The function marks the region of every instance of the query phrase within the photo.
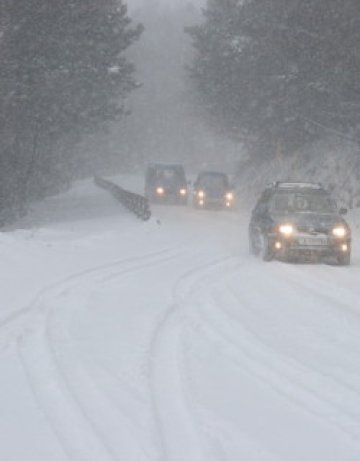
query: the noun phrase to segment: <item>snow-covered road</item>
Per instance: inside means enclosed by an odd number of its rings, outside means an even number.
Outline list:
[[[248,254],[247,229],[249,215],[240,204],[237,212],[196,211],[189,207],[154,207],[152,220],[144,224],[123,210],[111,197],[88,181],[75,184],[72,191],[39,204],[21,224],[24,229],[0,234],[0,373],[0,459],[6,461],[297,461],[360,461],[360,275],[359,230],[354,228],[354,255],[351,267],[309,264],[264,263]],[[133,178],[122,178],[121,185],[137,189]]]

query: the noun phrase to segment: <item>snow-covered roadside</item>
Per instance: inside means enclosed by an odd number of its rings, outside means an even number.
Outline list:
[[[277,157],[266,162],[250,158],[239,166],[237,185],[240,191],[252,205],[254,200],[263,189],[265,184],[275,181],[309,181],[321,183],[332,192],[339,205],[354,209],[360,206],[360,164],[359,145],[333,136],[303,147],[299,152],[295,152],[290,156],[280,152]]]
[[[1,381],[0,408],[1,458],[8,461],[77,460],[181,461],[226,460],[274,461],[297,460],[358,461],[360,452],[358,435],[360,431],[360,367],[358,363],[360,344],[359,274],[360,270],[359,231],[355,228],[353,264],[348,268],[320,265],[265,264],[248,255],[247,242],[248,211],[236,213],[197,211],[189,207],[154,207],[154,218],[145,224],[126,213],[104,192],[86,181],[76,185],[69,193],[47,200],[23,221],[23,230],[0,234],[1,299],[0,358]],[[141,180],[123,177],[120,184],[139,189]],[[349,215],[354,224],[360,222],[357,216]]]
[[[105,270],[137,259],[142,262],[145,258],[143,240],[147,238],[151,240],[155,228],[150,222],[145,228],[107,195],[93,186],[91,182],[87,181],[75,186],[70,193],[51,198],[35,206],[33,212],[18,224],[24,229],[0,234],[1,307],[0,312],[0,343],[3,353],[0,359],[3,378],[1,386],[3,390],[0,397],[2,413],[0,428],[2,442],[1,453],[4,460],[57,459],[61,450],[53,440],[57,430],[49,430],[49,417],[41,404],[41,398],[28,380],[33,366],[26,367],[27,350],[34,351],[32,363],[45,362],[36,347],[24,347],[33,333],[41,331],[48,311],[53,308],[53,295],[57,295],[82,278],[90,277],[93,272]],[[148,246],[157,248],[151,254],[166,251],[166,244],[160,241]],[[45,387],[51,387],[51,376]],[[52,399],[58,400],[55,391]],[[68,430],[73,431],[69,420]],[[92,446],[86,443],[90,453]]]

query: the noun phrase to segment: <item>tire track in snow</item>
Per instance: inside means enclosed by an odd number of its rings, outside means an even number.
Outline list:
[[[194,406],[186,392],[185,378],[181,371],[181,362],[183,358],[181,352],[181,339],[184,328],[188,322],[187,312],[192,308],[190,301],[192,295],[202,287],[202,282],[208,279],[210,284],[214,277],[218,279],[222,277],[230,270],[234,268],[234,259],[238,263],[234,257],[224,257],[218,259],[208,260],[200,266],[184,273],[175,283],[173,289],[173,305],[169,308],[154,334],[149,356],[150,368],[150,384],[152,392],[154,411],[158,426],[163,447],[163,461],[196,461],[209,460],[209,455],[202,446],[194,412],[190,409]]]
[[[125,265],[129,265],[129,271],[132,271],[132,265],[145,260],[150,262],[145,263],[144,269],[147,263],[151,265],[151,258],[155,257],[169,254],[169,258],[172,259],[171,252],[174,248],[166,248],[159,251],[149,253],[145,255],[118,260],[101,265],[94,266],[71,274],[57,281],[47,285],[38,291],[31,302],[25,306],[0,319],[0,345],[2,342],[2,348],[6,347],[11,340],[17,339],[23,329],[26,330],[32,318],[35,314],[40,315],[42,311],[47,310],[43,300],[49,297],[52,292],[61,294],[61,292],[65,293],[80,281],[94,275],[99,274],[103,276],[103,282],[106,282],[108,278],[112,278],[114,274],[112,270]],[[139,265],[136,269],[141,269],[143,265]]]
[[[18,355],[25,372],[26,378],[40,409],[46,417],[69,460],[78,461],[112,461],[116,459],[110,449],[99,434],[87,415],[79,405],[59,369],[45,339],[46,331],[37,330],[28,337],[20,339],[18,343]]]
[[[262,288],[268,290],[269,300],[275,289],[277,294],[276,301],[279,306],[283,302],[286,306],[288,303],[288,297],[284,294],[281,280],[287,279],[287,289],[295,289],[295,297],[300,300],[304,298],[304,295],[311,295],[313,304],[319,309],[322,305],[322,311],[328,321],[336,325],[337,329],[346,329],[349,337],[357,338],[360,318],[354,307],[358,305],[358,297],[350,292],[350,296],[345,295],[346,301],[334,289],[334,279],[331,280],[333,284],[324,283],[320,280],[306,277],[304,272],[292,267],[290,271],[288,267],[280,264],[272,269],[271,278],[267,272],[267,277],[268,281],[267,285]],[[357,394],[360,400],[360,388],[351,380],[345,381],[345,373],[342,373],[342,381],[339,376],[330,375],[328,371],[322,371],[317,368],[316,370],[308,364],[305,364],[303,360],[293,358],[303,367],[305,367],[318,375],[328,378],[346,392],[353,395]],[[341,345],[343,357],[346,357],[348,361],[354,360],[348,367],[353,367],[358,363],[357,356],[360,352],[360,341],[356,342],[353,340],[348,343],[342,341]],[[258,293],[252,293],[250,298],[247,292],[242,292],[242,299],[240,300],[234,290],[229,289],[242,305],[243,303],[243,298],[247,296],[247,306],[255,306],[259,299],[253,299],[258,296]],[[325,340],[329,340],[328,336],[322,330],[316,329],[316,336]],[[330,291],[334,297],[327,295]],[[261,295],[265,300],[265,293]],[[271,286],[271,290],[266,288]],[[348,294],[348,289],[344,291]],[[341,367],[339,363],[336,367]],[[336,267],[335,272],[331,271],[336,275]],[[321,301],[319,304],[317,300]]]
[[[327,301],[332,308],[342,312],[345,315],[351,317],[352,321],[360,322],[359,296],[353,292],[354,285],[350,289],[343,286],[339,286],[339,280],[336,276],[325,282],[323,278],[325,273],[321,272],[321,279],[310,280],[307,273],[306,277],[304,271],[298,270],[298,266],[291,267],[285,266],[286,274],[286,281],[287,283],[291,282],[293,286],[303,289]],[[284,274],[282,265],[277,265],[272,269],[278,273],[280,278]],[[341,270],[345,267],[327,266],[334,269],[333,275],[336,275],[336,270]],[[334,288],[334,282],[336,285],[336,291]]]
[[[71,380],[62,367],[55,353],[49,328],[49,317],[52,312],[55,301],[68,294],[73,290],[79,290],[79,286],[87,286],[93,283],[105,283],[110,278],[115,276],[119,277],[156,266],[174,259],[179,255],[179,250],[170,248],[139,257],[130,258],[106,264],[82,271],[67,277],[63,280],[41,290],[32,302],[25,309],[29,316],[36,317],[36,324],[24,331],[23,322],[16,333],[18,356],[24,370],[25,376],[41,411],[45,414],[53,430],[69,459],[76,461],[112,461],[119,459],[106,438],[97,425],[89,416],[74,390]],[[12,317],[5,320],[3,327],[12,321]]]
[[[97,384],[77,354],[72,344],[72,339],[62,322],[56,322],[54,316],[55,312],[51,311],[47,317],[46,328],[46,339],[48,348],[51,352],[52,360],[61,376],[62,381],[66,386],[72,399],[85,417],[97,438],[110,454],[112,460],[126,459],[130,461],[139,461],[151,459],[137,438],[132,423],[125,414],[118,411]],[[56,349],[54,340],[55,334],[65,340],[67,347],[67,357],[71,357],[71,361],[62,358]],[[112,428],[104,424],[105,419],[112,421]],[[112,431],[114,427],[118,427],[118,431]]]
[[[321,418],[326,421],[330,421],[353,439],[358,439],[360,423],[360,416],[352,409],[360,407],[360,402],[357,395],[333,383],[330,388],[329,383],[323,382],[323,386],[319,382],[319,375],[296,361],[281,355],[259,339],[254,333],[249,331],[225,306],[231,302],[237,305],[244,303],[233,295],[232,301],[212,292],[213,303],[206,303],[206,309],[200,305],[193,314],[201,326],[200,330],[205,336],[219,344],[222,351],[232,358],[233,362],[263,383],[265,383],[294,404]],[[346,394],[346,402],[343,401]]]

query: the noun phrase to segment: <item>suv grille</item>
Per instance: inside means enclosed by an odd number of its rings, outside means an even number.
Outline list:
[[[326,236],[329,232],[330,231],[326,228],[324,227],[320,227],[302,226],[298,226],[297,228],[299,232],[307,233],[315,235],[320,233],[322,234],[326,234]]]

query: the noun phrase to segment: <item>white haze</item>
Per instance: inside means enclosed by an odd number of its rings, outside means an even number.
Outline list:
[[[231,173],[235,172],[238,160],[242,158],[242,147],[235,144],[221,133],[216,133],[208,127],[194,100],[195,96],[184,67],[192,63],[192,47],[190,38],[184,31],[184,27],[197,24],[202,20],[201,9],[203,1],[191,2],[185,0],[171,1],[159,0],[153,1],[136,0],[128,2],[129,13],[134,23],[142,23],[145,29],[141,38],[131,49],[128,54],[129,59],[136,64],[136,75],[141,87],[130,95],[126,106],[132,114],[111,129],[111,136],[97,136],[88,143],[86,150],[93,150],[93,158],[98,158],[95,170],[106,173],[115,169],[120,172],[135,168],[141,171],[148,161],[174,161],[184,163],[187,169],[195,171],[200,168],[215,167]]]
[[[192,52],[190,38],[184,32],[184,27],[201,22],[200,6],[201,2],[189,2],[185,1],[153,2],[138,8],[134,14],[145,26],[143,39],[134,48],[134,59],[137,65],[139,78],[144,86],[130,99],[134,116],[127,121],[127,129],[134,130],[129,139],[129,156],[134,148],[138,153],[138,159],[140,164],[153,159],[184,162],[189,168],[201,167],[218,164],[220,156],[223,164],[219,167],[234,170],[234,160],[239,157],[239,148],[224,137],[211,131],[205,124],[194,103],[194,97],[188,81],[185,66],[191,64]]]
[[[205,5],[206,0],[191,0],[193,1],[187,0],[127,0],[126,4],[127,3],[130,13],[136,9],[146,6],[150,6],[171,7],[176,6],[174,7],[186,5],[201,6]]]

